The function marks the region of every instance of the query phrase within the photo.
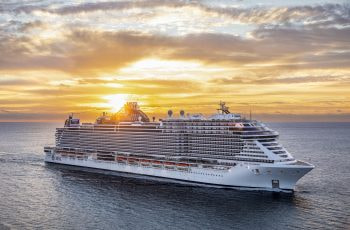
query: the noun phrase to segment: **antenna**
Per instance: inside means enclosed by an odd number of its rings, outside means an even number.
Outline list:
[[[252,116],[251,107],[250,109],[250,114],[249,118],[250,116],[250,122],[252,120]]]

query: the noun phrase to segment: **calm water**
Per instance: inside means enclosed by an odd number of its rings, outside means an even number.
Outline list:
[[[311,161],[317,167],[299,182],[295,193],[278,195],[267,192],[245,191],[199,187],[177,184],[172,184],[162,181],[148,181],[141,177],[136,178],[77,171],[69,167],[61,167],[43,164],[43,146],[54,144],[54,128],[62,124],[42,123],[0,123],[0,229],[174,229],[345,229],[349,229],[350,223],[350,123],[277,123],[268,125],[281,133],[280,140],[291,153],[297,158]]]

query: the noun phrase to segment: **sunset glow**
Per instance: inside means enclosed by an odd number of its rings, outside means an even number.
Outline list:
[[[108,100],[108,107],[110,107],[110,111],[114,113],[119,111],[127,101],[127,95],[121,94],[116,94],[114,95],[108,95],[104,97],[104,98]]]
[[[272,121],[350,121],[350,7],[346,1],[319,1],[311,0],[290,2],[282,1],[263,2],[257,1],[129,1],[94,1],[90,0],[74,2],[44,0],[37,1],[25,0],[0,4],[0,121],[29,121],[48,120],[60,121],[71,112],[79,113],[82,118],[92,120],[103,111],[117,111],[126,100],[138,101],[150,116],[164,116],[169,109],[208,114],[215,112],[219,100],[225,100],[233,112],[247,114],[251,108],[256,118]]]

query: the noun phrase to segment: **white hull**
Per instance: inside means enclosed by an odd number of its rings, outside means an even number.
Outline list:
[[[175,167],[171,168],[167,168],[163,165],[156,168],[151,165],[147,166],[143,166],[139,163],[135,165],[130,165],[126,163],[110,162],[87,159],[79,159],[47,154],[45,158],[46,162],[68,165],[99,169],[137,174],[150,176],[166,178],[210,185],[230,187],[244,187],[265,190],[278,191],[289,190],[293,190],[295,185],[298,180],[313,168],[311,165],[285,164],[250,163],[248,162],[235,162],[238,164],[232,167],[228,170],[215,169],[198,167],[190,167],[182,170]],[[272,181],[276,182],[273,187]],[[279,185],[275,185],[277,181]]]

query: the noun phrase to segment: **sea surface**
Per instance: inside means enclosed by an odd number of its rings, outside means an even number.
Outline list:
[[[316,168],[299,181],[293,194],[235,190],[192,186],[184,184],[175,184],[160,180],[147,180],[143,177],[132,177],[121,174],[99,174],[87,171],[79,171],[75,168],[64,166],[46,165],[43,161],[43,146],[54,144],[54,129],[63,124],[51,123],[0,123],[0,229],[205,229],[350,229],[350,123],[272,123],[267,125],[280,133],[280,142],[297,158],[311,162]]]

